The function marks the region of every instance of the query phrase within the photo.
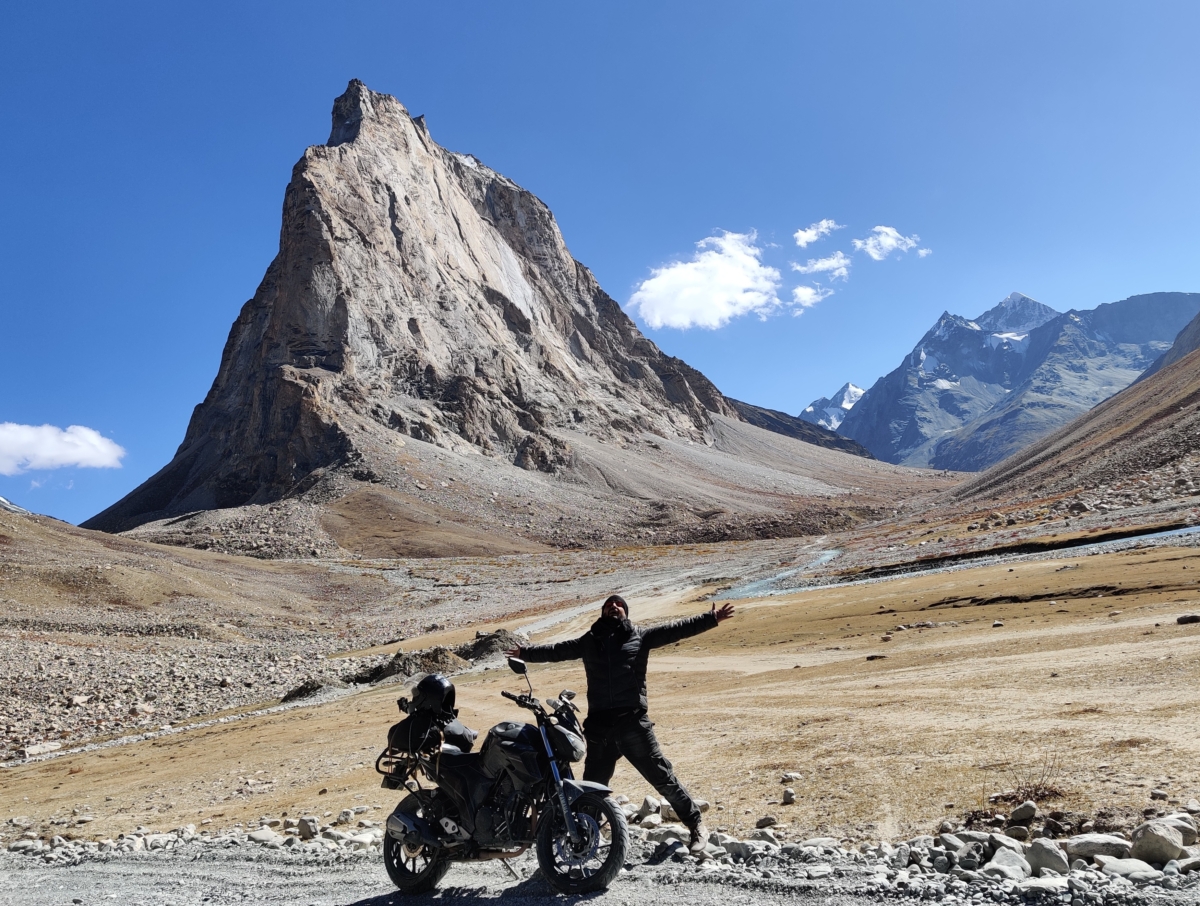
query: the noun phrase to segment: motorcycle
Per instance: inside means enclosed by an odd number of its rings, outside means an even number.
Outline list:
[[[509,657],[509,667],[524,678],[529,691],[515,694],[503,689],[501,695],[533,714],[534,724],[503,722],[490,729],[478,753],[469,752],[476,735],[456,721],[453,684],[436,673],[422,680],[410,701],[402,697],[397,704],[408,717],[391,728],[388,747],[375,761],[385,789],[410,791],[387,819],[382,853],[387,873],[400,892],[415,894],[433,890],[454,862],[500,859],[516,878],[508,861],[534,846],[538,863],[549,884],[564,894],[580,894],[606,889],[625,863],[630,841],[625,816],[605,785],[574,779],[570,765],[583,759],[585,748],[572,690],[543,702],[535,698],[525,662]],[[421,787],[421,776],[437,786]]]

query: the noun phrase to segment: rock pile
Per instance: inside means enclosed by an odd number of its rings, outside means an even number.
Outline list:
[[[157,832],[141,827],[112,839],[94,840],[71,840],[57,835],[47,840],[28,830],[6,845],[7,851],[16,855],[35,857],[49,864],[76,864],[89,858],[118,856],[124,854],[161,852],[254,846],[310,858],[339,857],[354,854],[380,854],[384,832],[382,823],[363,817],[380,806],[359,806],[342,810],[335,819],[329,811],[324,816],[282,817],[264,817],[255,825],[245,828],[240,825],[216,832],[190,824],[168,832]]]

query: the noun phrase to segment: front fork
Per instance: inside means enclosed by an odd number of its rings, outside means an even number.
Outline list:
[[[580,836],[576,821],[567,799],[561,776],[547,732],[544,725],[540,725],[539,728],[548,757],[556,791],[568,834],[573,844],[579,844]]]

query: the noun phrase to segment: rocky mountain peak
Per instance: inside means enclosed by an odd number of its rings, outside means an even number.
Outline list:
[[[1026,333],[1046,323],[1059,315],[1057,311],[1019,292],[1013,292],[999,303],[975,319],[974,323],[982,330],[1001,333]]]
[[[356,79],[334,103],[329,143],[306,149],[285,192],[279,253],[231,328],[213,387],[194,414],[173,462],[87,526],[117,531],[184,512],[260,504],[303,493],[332,469],[370,480],[395,471],[394,445],[399,437],[414,438],[463,456],[481,455],[528,470],[599,482],[581,459],[579,441],[625,444],[639,434],[712,445],[714,416],[745,420],[704,375],[657,349],[569,252],[552,213],[537,197],[468,155],[442,149],[397,99],[372,91]]]
[[[830,398],[823,397],[813,401],[800,414],[799,419],[836,431],[849,412],[865,393],[864,389],[847,382]]]

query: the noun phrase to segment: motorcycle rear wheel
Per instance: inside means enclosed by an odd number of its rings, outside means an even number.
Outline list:
[[[423,845],[412,846],[385,833],[383,844],[383,859],[389,878],[403,894],[420,894],[434,889],[450,868],[450,861],[443,857],[442,850]],[[409,795],[397,809],[417,816],[422,816],[422,803],[416,795]]]
[[[578,844],[572,844],[561,815],[556,812],[539,823],[536,845],[537,861],[548,882],[558,891],[565,894],[580,894],[607,889],[624,865],[629,847],[629,833],[624,814],[615,801],[596,792],[588,792],[579,797],[571,807],[582,838]]]

